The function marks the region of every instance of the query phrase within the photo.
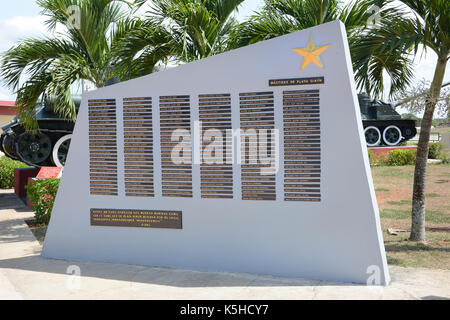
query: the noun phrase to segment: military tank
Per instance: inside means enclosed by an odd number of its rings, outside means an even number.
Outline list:
[[[395,146],[407,141],[415,136],[417,132],[416,128],[416,124],[414,120],[402,119],[401,115],[395,111],[394,105],[377,99],[372,99],[365,93],[358,94],[358,97],[366,142],[368,147],[372,147],[380,145]]]
[[[37,132],[27,132],[17,116],[9,123],[1,127],[3,131],[0,137],[0,150],[7,156],[15,160],[19,160],[27,164],[35,167],[50,166],[64,166],[66,161],[67,156],[74,127],[74,122],[58,115],[54,111],[51,99],[47,98],[38,101],[36,108],[36,117],[39,129]],[[73,96],[77,113],[81,102],[81,96]]]

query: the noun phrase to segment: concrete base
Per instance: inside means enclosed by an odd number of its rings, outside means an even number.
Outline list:
[[[348,284],[237,273],[207,272],[106,263],[91,263],[44,259],[40,257],[41,247],[24,221],[33,217],[33,213],[19,200],[12,202],[12,191],[0,191],[0,299],[150,299],[154,300],[171,299],[223,299],[227,300],[260,299],[435,299],[450,298],[450,271],[425,269],[405,268],[390,266],[392,280],[391,285],[385,287]],[[81,271],[81,277],[74,276],[69,272],[73,266]],[[4,209],[11,205],[16,209]]]

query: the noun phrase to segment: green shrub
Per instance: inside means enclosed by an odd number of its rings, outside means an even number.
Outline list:
[[[387,162],[388,165],[398,166],[407,165],[411,165],[415,164],[417,150],[411,149],[407,150],[403,150],[397,149],[398,150],[393,150],[389,152],[389,154]]]
[[[434,143],[429,143],[429,151],[428,158],[431,159],[439,159],[443,150],[444,147],[442,143],[436,142]]]
[[[369,163],[372,165],[373,163],[374,154],[373,153],[371,150],[368,150]]]
[[[14,187],[14,169],[17,168],[27,167],[27,165],[21,162],[17,161],[15,161],[5,156],[1,156],[3,157],[0,157],[0,189],[9,189]]]
[[[450,163],[450,159],[448,155],[449,154],[447,154],[444,152],[442,152],[439,158],[440,159],[442,164],[448,164]]]
[[[35,210],[35,222],[41,224],[47,225],[49,223],[51,214],[53,207],[54,202],[58,189],[60,179],[53,178],[55,179],[36,180],[32,181],[26,186],[27,194],[29,200],[32,204],[33,210]]]
[[[388,163],[388,153],[382,153],[379,155],[378,155],[370,150],[367,151],[369,151],[369,155],[370,165],[387,165]]]

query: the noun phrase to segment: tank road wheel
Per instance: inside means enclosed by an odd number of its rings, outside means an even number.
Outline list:
[[[64,167],[65,165],[72,136],[72,134],[68,134],[60,138],[56,143],[53,149],[52,156],[53,163],[58,167]]]
[[[9,157],[12,159],[16,160],[20,160],[19,159],[17,155],[15,146],[14,139],[12,136],[6,135],[2,136],[3,138],[1,142],[0,140],[0,143],[2,143],[3,152]]]
[[[46,134],[42,133],[32,133],[26,132],[21,135],[18,140],[16,144],[17,155],[18,154],[22,161],[28,164],[37,166],[47,160],[51,153],[52,149],[52,144],[50,138]]]
[[[371,147],[376,146],[380,143],[381,139],[381,134],[380,130],[376,127],[372,126],[368,126],[370,127],[365,128],[364,132],[367,145],[367,146]]]
[[[386,127],[383,132],[383,140],[386,144],[390,146],[394,146],[398,144],[402,139],[402,135],[401,131],[397,126],[393,125]]]

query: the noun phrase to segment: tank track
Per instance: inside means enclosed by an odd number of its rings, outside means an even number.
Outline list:
[[[56,142],[63,136],[68,134],[72,134],[72,131],[64,130],[41,129],[40,129],[39,128],[39,132],[44,133],[48,135],[52,142],[52,151]],[[27,161],[22,157],[18,151],[18,139],[16,139],[15,144],[16,148],[16,152],[19,158],[19,160],[25,163],[30,166],[38,168],[41,168],[47,166],[53,166],[51,158],[52,154],[42,163],[38,164],[31,163]],[[22,135],[19,135],[19,139],[20,137]]]

